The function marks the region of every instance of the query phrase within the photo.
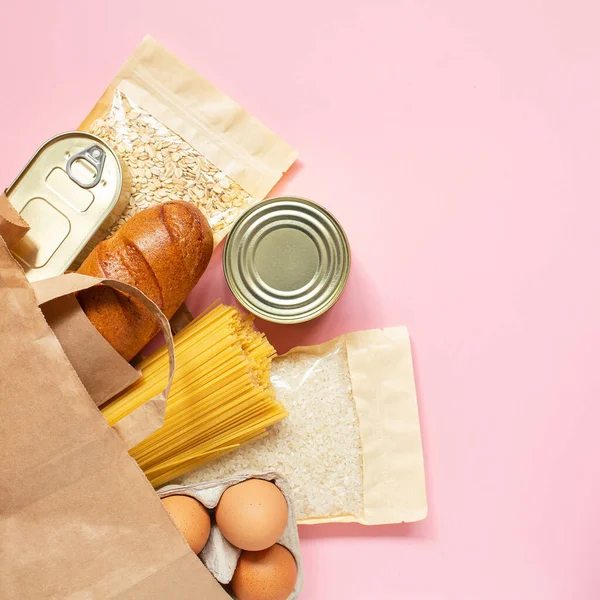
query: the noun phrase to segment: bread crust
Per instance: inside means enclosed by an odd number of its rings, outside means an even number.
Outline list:
[[[139,213],[126,222],[113,236],[98,244],[82,264],[77,272],[97,277],[113,279],[133,285],[155,302],[169,319],[185,300],[208,266],[213,250],[212,230],[202,212],[192,204],[182,201],[173,201],[154,206]],[[101,286],[79,293],[78,299],[89,320],[120,355],[129,362],[149,342],[159,329],[157,321],[145,307],[129,295]]]

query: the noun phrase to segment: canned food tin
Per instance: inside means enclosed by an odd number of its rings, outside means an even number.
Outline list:
[[[96,244],[105,237],[110,226],[114,224],[127,205],[130,192],[129,179],[116,153],[100,138],[84,132],[69,132],[58,135],[46,142],[36,153],[6,192],[7,197],[31,228],[27,234],[13,249],[13,253],[22,264],[30,281],[35,281],[64,273],[68,268],[75,269]]]
[[[224,248],[223,265],[228,285],[237,299],[247,310],[268,321],[279,323],[298,323],[310,320],[324,313],[337,301],[344,289],[350,270],[350,250],[347,238],[340,224],[329,212],[312,201],[295,197],[280,197],[264,201],[249,209],[235,224],[229,234]]]

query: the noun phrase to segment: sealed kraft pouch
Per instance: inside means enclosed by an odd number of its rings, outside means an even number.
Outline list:
[[[285,600],[295,600],[300,597],[303,587],[304,577],[299,536],[297,526],[297,520],[291,488],[287,480],[278,473],[261,471],[263,472],[247,472],[231,475],[222,479],[191,485],[168,485],[158,490],[158,494],[162,498],[173,495],[188,495],[193,497],[210,510],[215,509],[224,493],[230,486],[238,484],[251,478],[263,479],[274,483],[282,492],[287,502],[288,508],[288,519],[286,528],[282,536],[277,542],[289,550],[293,556],[296,562],[298,573],[295,587],[292,594]],[[211,523],[211,532],[208,542],[199,557],[214,577],[221,583],[225,585],[231,582],[241,551],[226,540],[212,518]]]
[[[214,232],[215,244],[222,240],[238,215],[254,203],[263,199],[297,158],[297,152],[231,99],[166,50],[150,37],[146,36],[79,128],[100,137],[115,149],[129,169],[131,176],[131,200],[113,231],[127,219],[143,208],[168,200],[184,200],[194,203],[206,216]]]
[[[141,433],[132,420],[121,429],[110,428],[80,381],[38,306],[43,300],[41,290],[37,296],[4,241],[0,239],[0,405],[0,596],[4,600],[26,600],[112,598],[116,600],[163,599],[189,599],[224,600],[229,597],[192,552],[162,506],[152,487],[127,451]],[[87,282],[69,280],[73,288],[100,282],[87,277]]]
[[[220,478],[228,473],[267,469],[282,473],[290,482],[299,522],[304,524],[354,521],[369,525],[417,521],[426,517],[427,510],[423,456],[416,394],[409,337],[405,327],[351,333],[317,346],[297,348],[274,360],[272,367],[272,382],[278,398],[289,412],[289,417],[273,427],[269,436],[210,463],[181,478],[182,483],[189,484]]]

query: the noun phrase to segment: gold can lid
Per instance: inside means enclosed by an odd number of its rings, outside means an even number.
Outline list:
[[[232,293],[247,310],[265,320],[278,323],[298,323],[310,320],[324,313],[337,301],[343,291],[349,276],[351,259],[349,243],[341,225],[326,209],[307,199],[295,197],[276,197],[262,202],[249,209],[235,224],[229,234],[224,248],[223,263],[225,276]]]
[[[11,203],[30,227],[29,231],[12,249],[25,271],[27,278],[32,282],[62,274],[68,269],[75,270],[98,242],[105,238],[110,227],[116,222],[126,206],[130,196],[130,182],[126,169],[113,149],[97,136],[84,132],[76,131],[63,133],[53,137],[40,147],[5,193]]]

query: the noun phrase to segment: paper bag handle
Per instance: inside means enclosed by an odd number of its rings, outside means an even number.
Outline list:
[[[167,400],[175,372],[175,354],[173,338],[168,320],[157,305],[138,289],[128,284],[114,280],[98,278],[76,273],[70,273],[32,283],[32,285],[39,305],[63,296],[88,289],[100,284],[132,296],[143,304],[153,315],[158,320],[166,342],[169,359],[169,375],[165,389],[154,397],[149,399],[127,416],[112,427],[118,433],[129,450],[161,427],[164,421]]]

